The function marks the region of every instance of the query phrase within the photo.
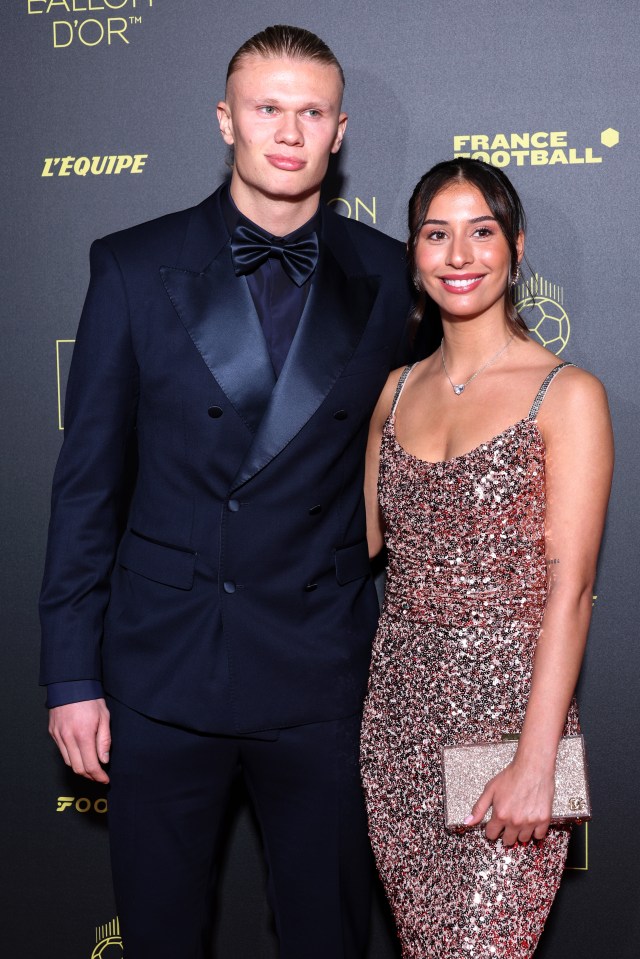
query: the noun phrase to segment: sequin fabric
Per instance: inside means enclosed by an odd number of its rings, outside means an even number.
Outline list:
[[[428,463],[408,454],[396,441],[394,412],[386,422],[382,436],[379,490],[389,556],[385,599],[374,647],[362,732],[361,761],[372,843],[378,868],[393,911],[405,959],[523,959],[533,954],[562,875],[570,830],[553,826],[544,842],[507,848],[486,839],[481,828],[458,835],[444,829],[440,749],[445,744],[499,741],[503,733],[519,733],[527,704],[534,652],[544,610],[547,584],[544,543],[545,487],[545,446],[534,418],[543,396],[538,395],[530,416],[466,454],[444,462]],[[572,702],[565,732],[578,732],[577,706]]]

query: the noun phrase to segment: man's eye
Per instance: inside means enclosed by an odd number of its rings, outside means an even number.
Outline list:
[[[272,115],[276,113],[275,107],[266,105],[268,106],[263,106],[260,108],[261,112],[268,115]]]

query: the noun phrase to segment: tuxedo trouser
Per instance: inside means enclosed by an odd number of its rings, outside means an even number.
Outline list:
[[[360,716],[278,730],[265,739],[202,734],[153,720],[110,699],[112,731],[109,803],[109,826],[113,879],[126,959],[201,959],[209,954],[212,897],[223,824],[232,785],[241,769],[260,827],[269,876],[268,893],[278,935],[281,959],[360,959],[365,954],[369,923],[372,864],[358,762]],[[253,959],[238,952],[224,959]]]

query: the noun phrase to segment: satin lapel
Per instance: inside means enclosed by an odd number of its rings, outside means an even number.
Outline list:
[[[284,366],[274,389],[254,440],[233,483],[234,489],[245,483],[281,452],[309,420],[326,397],[356,348],[368,320],[379,290],[379,278],[374,276],[350,276],[346,274],[328,247],[324,246],[306,306]]]
[[[206,270],[200,273],[182,269],[162,267],[160,272],[167,292],[178,315],[213,376],[251,432],[255,433],[262,418],[276,381],[257,313],[245,278],[238,279],[234,276],[229,245],[226,241]]]

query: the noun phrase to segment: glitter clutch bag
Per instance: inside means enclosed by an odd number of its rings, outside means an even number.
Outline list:
[[[443,746],[442,754],[445,827],[451,830],[463,828],[465,820],[489,781],[510,763],[517,748],[517,736],[512,737],[504,736],[502,742],[467,745]],[[559,823],[591,819],[591,808],[584,741],[582,734],[562,737],[558,748],[555,776],[555,789],[552,811],[552,823]],[[490,809],[482,822],[487,822],[492,814]]]

